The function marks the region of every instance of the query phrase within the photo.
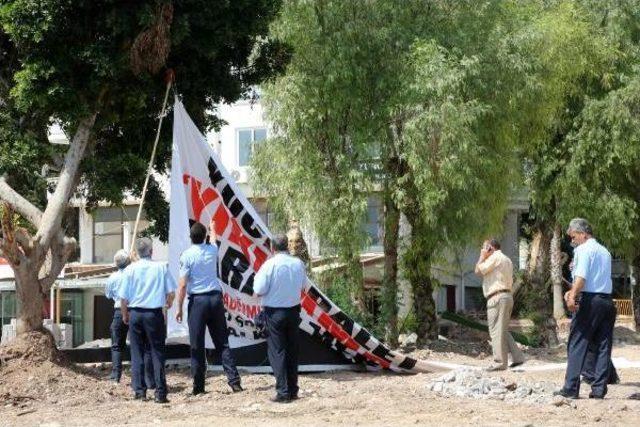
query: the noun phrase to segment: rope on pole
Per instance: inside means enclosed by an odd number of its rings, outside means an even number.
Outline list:
[[[139,207],[137,212],[136,219],[133,231],[129,253],[133,255],[139,224],[150,177],[153,171],[153,165],[159,140],[161,130],[164,117],[166,116],[166,108],[169,94],[174,78],[174,71],[169,69],[165,75],[165,79],[167,84],[162,108],[159,119],[156,135],[150,159],[148,165],[147,172],[143,188]]]

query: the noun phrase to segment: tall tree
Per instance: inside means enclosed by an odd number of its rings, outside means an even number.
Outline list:
[[[520,140],[521,157],[523,161],[525,182],[529,190],[532,242],[528,266],[525,272],[521,294],[529,294],[529,312],[533,318],[541,343],[553,343],[557,341],[554,317],[561,318],[564,313],[562,302],[562,258],[560,248],[562,233],[558,222],[561,174],[568,161],[570,144],[565,138],[576,116],[581,111],[585,94],[600,90],[606,79],[615,50],[586,11],[574,2],[557,1],[542,4],[522,33],[524,40],[520,47],[529,53],[529,87],[525,96],[538,99],[537,108],[525,124]]]
[[[528,35],[519,31],[530,17],[530,8],[518,2],[445,2],[419,1],[402,4],[379,0],[364,8],[353,2],[288,2],[274,30],[274,35],[294,47],[293,59],[286,75],[266,88],[265,104],[277,135],[260,150],[253,164],[258,187],[270,195],[278,207],[298,212],[321,237],[351,256],[363,245],[361,225],[367,193],[380,189],[386,209],[385,254],[389,255],[385,273],[385,323],[393,331],[395,322],[397,247],[396,231],[399,212],[405,215],[411,227],[411,242],[401,259],[412,286],[420,340],[437,335],[431,266],[449,247],[468,244],[499,227],[511,186],[518,174],[513,149],[538,101],[527,87],[529,51],[519,48]]]
[[[0,4],[0,105],[0,197],[4,202],[0,251],[14,269],[19,310],[17,314],[19,333],[41,328],[43,298],[63,267],[76,242],[65,235],[62,221],[70,196],[78,189],[90,204],[105,200],[120,204],[124,190],[140,191],[157,116],[162,103],[165,84],[158,74],[168,66],[177,72],[179,92],[199,126],[206,127],[216,124],[215,117],[207,113],[218,101],[234,101],[249,88],[282,67],[287,52],[266,38],[269,23],[277,12],[280,1],[261,0],[250,3],[218,1],[155,1],[121,2],[114,1],[4,0]],[[51,120],[58,121],[71,140],[65,154],[54,153],[46,139],[47,127]],[[44,163],[56,163],[61,170],[52,196],[44,200],[44,180],[36,174]],[[169,152],[169,132],[165,131],[156,164],[158,171],[164,170]],[[30,226],[21,227],[11,212],[18,213]]]

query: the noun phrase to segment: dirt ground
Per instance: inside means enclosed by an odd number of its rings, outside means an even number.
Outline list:
[[[274,394],[274,381],[271,375],[244,373],[243,378],[244,393],[232,394],[222,374],[212,372],[207,379],[207,394],[195,397],[189,396],[190,384],[188,368],[170,369],[167,373],[170,403],[161,405],[133,400],[128,375],[120,385],[108,382],[109,366],[69,369],[47,361],[28,366],[20,362],[5,362],[0,369],[0,426],[40,425],[46,426],[141,425],[193,426],[197,425],[252,426],[323,426],[346,425],[381,426],[416,425],[512,425],[521,426],[544,425],[640,425],[640,401],[628,399],[631,394],[640,392],[640,368],[620,369],[621,384],[610,386],[606,400],[597,401],[587,398],[589,387],[585,385],[575,407],[462,398],[444,398],[426,389],[425,384],[443,374],[400,375],[387,372],[331,372],[316,374],[303,374],[300,379],[301,395],[299,400],[288,404],[274,404],[267,399]],[[413,353],[416,357],[484,367],[489,364],[488,347],[480,334],[476,342],[441,340]],[[548,370],[525,372],[501,372],[494,375],[513,381],[552,381],[561,387],[564,371],[550,366]],[[526,366],[546,365],[565,361],[565,349],[559,347],[553,350],[527,350],[528,360]],[[640,345],[631,342],[617,344],[613,356],[640,362]]]

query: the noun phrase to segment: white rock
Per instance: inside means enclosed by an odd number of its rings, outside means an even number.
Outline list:
[[[414,345],[417,343],[418,337],[416,333],[412,333],[407,336],[406,337],[403,343],[403,345],[407,346],[408,345]]]
[[[454,371],[450,371],[442,377],[442,381],[447,382],[455,382],[456,380],[456,372]]]

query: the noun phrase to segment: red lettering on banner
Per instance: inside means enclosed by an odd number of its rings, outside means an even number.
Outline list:
[[[265,262],[268,256],[268,254],[256,246],[253,250],[253,253],[255,257],[255,261],[253,266],[254,270],[254,271],[258,271],[263,263]]]
[[[246,318],[253,320],[259,312],[261,307],[260,305],[247,304],[238,298],[233,298],[229,297],[229,295],[225,293],[223,296],[223,303],[228,312],[237,312],[241,314]]]
[[[218,207],[214,214],[213,218],[215,222],[215,230],[217,235],[219,236],[223,235],[225,230],[227,227],[230,220],[230,216],[225,207],[221,203]]]

